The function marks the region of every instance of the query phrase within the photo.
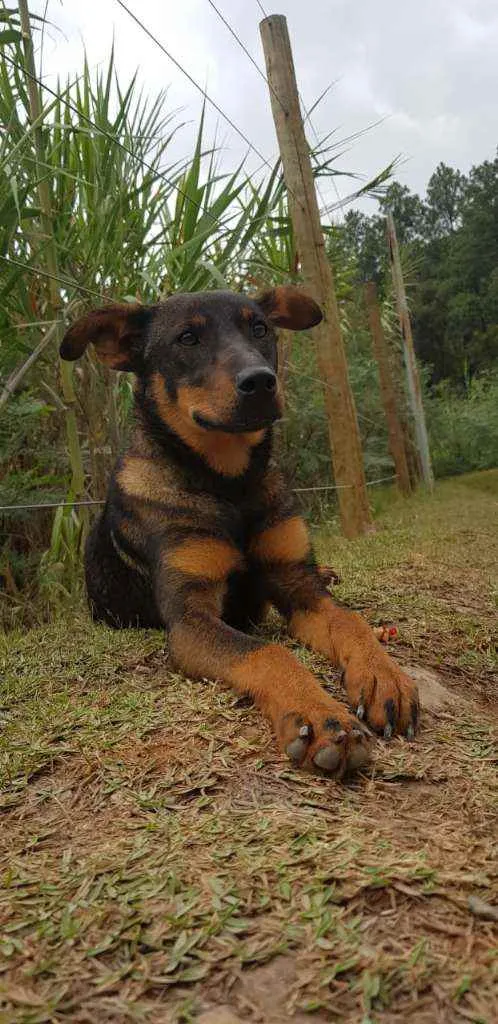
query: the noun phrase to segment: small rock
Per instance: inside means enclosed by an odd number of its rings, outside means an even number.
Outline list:
[[[412,663],[406,664],[402,666],[406,672],[417,684],[419,691],[420,701],[422,708],[431,711],[437,711],[455,703],[455,695],[440,682],[440,678],[435,671]],[[460,705],[465,702],[460,693],[458,695],[458,704]]]
[[[498,907],[489,904],[477,896],[470,896],[468,899],[468,909],[476,916],[489,920],[498,921]]]

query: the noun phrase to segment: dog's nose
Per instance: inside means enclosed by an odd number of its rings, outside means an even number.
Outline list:
[[[252,369],[239,372],[235,380],[237,390],[241,396],[247,397],[252,396],[257,397],[261,397],[275,392],[277,385],[277,378],[275,373],[267,367],[257,367]]]

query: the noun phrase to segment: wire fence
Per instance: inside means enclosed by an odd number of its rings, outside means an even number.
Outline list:
[[[25,66],[12,58],[3,51],[1,60],[5,60],[32,80],[42,90],[47,92],[62,103],[68,109],[78,116],[95,131],[106,138],[125,152],[133,159],[137,161],[142,167],[152,172],[200,211],[205,213],[209,217],[209,213],[203,209],[202,205],[195,200],[179,186],[177,182],[142,157],[138,157],[131,148],[124,143],[114,134],[96,123],[74,103],[61,93],[53,89],[37,75],[33,75]],[[212,223],[219,224],[219,219],[211,216]]]
[[[259,75],[266,85],[269,90],[275,97],[283,112],[288,116],[288,113],[279,96],[262,69],[252,56],[250,52],[242,41],[239,36],[230,23],[212,0],[206,0],[226,27],[254,67]]]
[[[222,116],[225,121],[260,159],[264,165],[272,170],[272,166],[254,143],[250,140],[246,134],[194,78],[148,27],[128,6],[123,0],[116,0],[116,2],[156,45],[161,51],[187,79],[212,107]],[[230,31],[236,37],[235,31],[230,27]]]
[[[262,165],[273,171],[273,166],[246,134],[211,96],[207,92],[165,46],[145,23],[130,8],[123,0],[115,1],[153,42],[204,98],[222,117],[225,121],[260,159],[262,161]],[[212,0],[207,1],[228,30],[265,83],[271,93],[275,96],[286,116],[289,116],[280,98],[264,73],[252,56],[229,21],[218,8]],[[317,191],[323,206],[325,207],[325,202],[319,188],[318,181],[316,182]],[[293,197],[295,201],[300,201],[288,185],[287,190]],[[308,113],[307,118],[312,122]]]
[[[125,143],[116,135],[97,123],[85,113],[63,93],[52,88],[37,75],[33,75],[26,66],[13,59],[3,50],[2,56],[9,64],[35,82],[38,88],[58,100],[68,109],[95,131],[117,146],[140,164],[145,169],[155,174],[211,221],[217,227],[226,226],[231,218],[215,217],[204,207],[182,188],[179,183],[160,170],[157,166],[134,153],[133,149]],[[273,173],[275,168],[263,155],[257,147],[221,107],[191,75],[148,27],[128,6],[123,0],[115,0],[118,4],[197,90],[217,111],[247,145],[262,161],[261,165],[254,173],[253,178],[265,166]],[[92,298],[97,298],[106,303],[113,300],[106,294],[59,275],[54,275],[39,267],[34,267],[27,262],[1,254],[0,258],[5,264],[14,266],[27,272],[56,282],[65,289],[73,289]],[[207,0],[211,7],[226,27],[267,86],[277,99],[284,111],[284,107],[274,88],[229,21],[212,0]],[[304,103],[300,95],[303,110],[318,143],[319,137]],[[327,208],[320,192],[318,181],[315,182],[323,207]],[[267,17],[263,5],[257,2],[262,14]]]
[[[68,278],[64,278],[59,275],[49,273],[41,268],[35,267],[30,264],[12,257],[8,257],[0,253],[0,258],[5,264],[17,267],[36,276],[40,276],[46,279],[55,281],[64,288],[75,289],[82,293],[104,301],[112,301],[109,297],[102,293],[77,283]]]
[[[4,512],[25,511],[31,511],[58,508],[76,508],[82,506],[102,506],[106,504],[106,499],[83,499],[70,502],[61,499],[60,501],[0,506],[0,514]],[[334,491],[346,489],[352,489],[353,485],[337,485],[331,484],[329,485],[291,488],[292,493],[319,492]],[[396,474],[392,474],[387,476],[371,480],[366,481],[366,487],[378,486],[396,479]]]

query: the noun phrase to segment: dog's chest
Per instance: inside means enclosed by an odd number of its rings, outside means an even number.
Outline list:
[[[239,504],[228,502],[220,502],[219,507],[220,518],[227,536],[243,555],[249,565],[251,561],[250,552],[255,538],[261,530],[264,519],[264,511],[253,504]]]

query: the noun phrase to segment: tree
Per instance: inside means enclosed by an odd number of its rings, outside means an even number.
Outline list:
[[[441,162],[436,169],[429,180],[427,188],[427,198],[425,206],[425,211],[428,230],[434,237],[441,237],[452,233],[461,225],[461,215],[468,182],[464,175],[460,172]]]
[[[388,207],[393,213],[402,250],[403,264],[411,270],[407,276],[415,345],[418,356],[429,366],[432,381],[448,380],[466,385],[468,379],[492,366],[498,358],[498,158],[473,167],[467,176],[443,163],[439,164],[429,180],[424,200],[396,181],[390,186],[380,204],[382,214]],[[352,210],[345,218],[344,232],[355,254],[359,276],[376,279],[381,287],[386,275],[385,217],[380,214],[368,215]]]
[[[394,181],[387,189],[384,196],[380,201],[380,206],[383,212],[390,210],[395,221],[398,240],[400,245],[404,245],[424,235],[425,220],[423,203],[417,195],[410,192],[409,188]]]
[[[385,225],[384,218],[377,215],[370,217],[358,210],[350,210],[346,215],[344,221],[344,227],[337,229],[343,231],[346,241],[346,245],[355,256],[357,267],[358,279],[363,281],[373,279],[379,283],[382,279],[386,254],[385,247]]]

